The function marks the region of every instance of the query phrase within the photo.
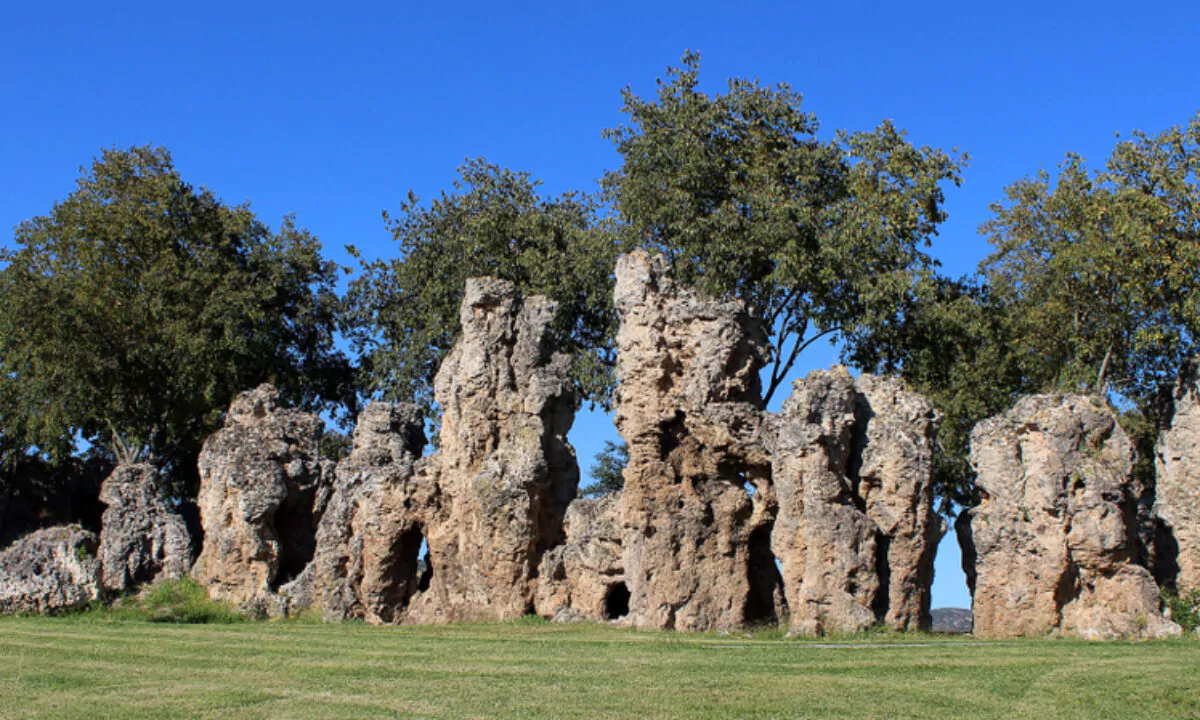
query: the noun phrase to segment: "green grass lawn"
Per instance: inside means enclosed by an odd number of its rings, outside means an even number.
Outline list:
[[[989,644],[930,636],[886,636],[830,642],[786,640],[770,633],[744,637],[647,633],[602,626],[556,626],[530,623],[403,628],[287,623],[179,625],[82,617],[0,619],[0,718],[1017,718],[1200,718],[1200,642],[1193,640],[1138,644],[1041,641]]]

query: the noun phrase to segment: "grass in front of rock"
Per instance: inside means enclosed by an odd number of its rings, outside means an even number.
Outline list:
[[[832,641],[786,640],[774,632],[729,636],[646,633],[598,625],[561,626],[527,621],[503,624],[402,628],[297,623],[169,624],[114,619],[112,614],[87,613],[67,618],[0,618],[0,718],[574,718],[603,719],[732,718],[1200,718],[1200,642],[1193,640],[1147,643],[1040,641],[985,643],[928,636],[876,635]]]

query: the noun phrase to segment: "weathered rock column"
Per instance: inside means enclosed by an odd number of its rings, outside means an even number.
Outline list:
[[[491,278],[468,279],[460,310],[461,336],[439,370],[435,383],[435,398],[443,412],[438,454],[422,471],[437,489],[436,505],[425,524],[432,568],[429,588],[411,601],[408,622],[427,622],[515,618],[534,611],[537,571],[543,552],[562,542],[562,517],[578,486],[578,471],[574,451],[567,439],[576,407],[568,355],[554,351],[550,329],[557,305],[543,297],[520,298],[511,283]]]
[[[933,508],[932,457],[938,418],[930,404],[917,394],[906,391],[900,381],[864,375],[856,380],[840,365],[828,371],[815,371],[796,382],[775,423],[773,481],[779,509],[772,537],[772,547],[781,564],[793,633],[812,634],[861,631],[881,621],[896,630],[928,629],[933,560],[943,527]]]
[[[716,301],[677,285],[668,274],[665,259],[639,251],[622,257],[617,264],[614,300],[619,315],[616,424],[630,451],[621,498],[624,564],[630,596],[630,620],[636,627],[687,630],[725,629],[774,618],[777,575],[769,548],[769,460],[759,441],[762,405],[759,372],[766,358],[764,331],[740,301]],[[759,490],[752,499],[745,487],[755,482]]]
[[[1042,636],[1055,631],[1088,639],[1168,637],[1179,634],[1179,627],[1161,616],[1158,588],[1148,570],[1136,564],[1136,494],[1131,479],[1133,448],[1102,398],[1076,395],[1038,395],[1024,398],[1007,413],[981,422],[971,433],[971,456],[983,500],[958,527],[970,533],[962,538],[966,555],[975,557],[973,609],[977,637]]]
[[[192,553],[191,540],[185,521],[164,499],[157,472],[153,466],[147,464],[119,465],[101,486],[99,499],[108,506],[103,515],[100,537],[100,553],[105,588],[112,592],[123,593],[160,579],[180,579],[190,570]]]
[[[1193,360],[1182,369],[1173,394],[1173,410],[1156,448],[1156,482],[1154,510],[1166,534],[1168,547],[1156,548],[1173,556],[1167,559],[1175,577],[1165,579],[1168,585],[1173,583],[1177,591],[1186,592],[1200,587],[1200,391],[1197,386],[1197,366]]]
[[[621,546],[622,530],[619,511],[620,494],[613,493],[596,498],[575,499],[569,506],[564,519],[565,542],[544,554],[538,576],[537,609],[539,614],[561,621],[578,619],[615,620],[628,616],[629,593],[624,574]]]
[[[416,472],[426,442],[421,415],[416,406],[378,402],[368,404],[358,418],[352,452],[337,465],[335,486],[318,525],[315,556],[299,579],[284,587],[296,608],[319,607],[325,620],[338,621],[361,619],[373,624],[403,622],[409,602],[425,578],[419,572],[424,519],[428,516],[435,489]]]
[[[268,384],[238,395],[231,406],[222,429],[206,440],[199,457],[200,483],[198,502],[205,534],[202,551],[193,568],[193,576],[207,587],[211,598],[242,604],[265,605],[266,611],[275,612],[277,587],[298,575],[313,556],[317,515],[313,507],[320,485],[331,482],[332,464],[319,458],[319,448],[324,423],[316,416],[281,406],[277,391]]]

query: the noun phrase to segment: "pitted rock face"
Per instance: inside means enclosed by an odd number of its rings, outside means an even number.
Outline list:
[[[1165,582],[1183,593],[1200,587],[1200,390],[1197,386],[1197,365],[1194,360],[1182,369],[1173,394],[1174,406],[1168,425],[1160,436],[1156,451],[1156,492],[1154,510],[1162,525],[1169,542],[1160,544],[1159,551],[1170,555],[1165,564],[1171,569]]]
[[[781,564],[793,633],[858,632],[883,621],[896,630],[929,629],[931,622],[929,607],[934,555],[943,529],[933,507],[932,458],[938,419],[930,404],[919,395],[906,391],[900,381],[864,375],[856,380],[841,366],[828,371],[816,371],[796,382],[775,423],[773,481],[779,507],[771,544]]]
[[[100,545],[104,587],[109,591],[122,593],[161,579],[180,579],[190,570],[192,555],[191,538],[184,520],[165,500],[156,470],[148,464],[119,465],[101,486],[100,500],[108,506],[103,515]]]
[[[617,620],[627,616],[629,595],[623,569],[621,543],[622,530],[619,512],[620,494],[614,493],[595,498],[576,499],[569,506],[564,519],[565,542],[543,556],[538,578],[537,610],[540,615],[555,619]]]
[[[25,613],[49,613],[80,608],[102,596],[101,563],[97,556],[98,542],[96,535],[77,526],[61,526],[43,529],[25,536],[0,553],[0,614]]]
[[[191,573],[207,587],[211,598],[270,609],[277,604],[276,588],[300,574],[313,555],[317,517],[313,507],[322,485],[331,482],[332,464],[320,459],[319,448],[324,425],[317,416],[281,406],[277,391],[268,384],[239,395],[232,404],[222,429],[206,440],[199,457],[200,487],[198,502],[205,534],[202,551]]]
[[[1179,634],[1179,627],[1161,616],[1157,586],[1147,570],[1136,564],[1136,491],[1131,481],[1133,447],[1102,399],[1076,395],[1026,397],[1007,413],[981,422],[972,432],[971,455],[983,501],[970,512],[970,541],[975,557],[974,610],[975,634],[980,637],[1040,636],[1053,632],[1090,639],[1166,637]]]
[[[771,507],[768,476],[770,463],[759,439],[762,419],[759,371],[767,358],[764,331],[740,301],[716,301],[674,283],[664,259],[639,251],[622,257],[617,264],[614,300],[619,315],[616,424],[630,451],[621,498],[624,564],[630,596],[630,621],[637,627],[688,630],[729,629],[776,616],[778,577],[768,545]]]
[[[553,351],[550,326],[557,305],[542,297],[521,298],[511,283],[491,278],[468,279],[460,310],[461,336],[439,370],[435,383],[435,399],[443,410],[439,452],[420,469],[421,482],[437,488],[436,505],[424,520],[432,568],[429,588],[411,601],[407,622],[516,618],[533,611],[537,568],[545,551],[562,542],[562,517],[578,486],[578,471],[574,451],[567,439],[576,407],[568,355]]]
[[[295,607],[318,607],[326,620],[340,621],[359,619],[373,624],[398,623],[404,620],[409,602],[422,583],[419,553],[423,536],[423,520],[428,516],[435,489],[415,472],[426,442],[421,414],[414,405],[375,402],[368,404],[358,418],[352,453],[337,465],[335,486],[318,525],[315,556],[300,578],[283,588]]]

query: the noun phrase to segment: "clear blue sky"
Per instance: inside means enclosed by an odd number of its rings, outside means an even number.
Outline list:
[[[702,52],[702,86],[714,93],[733,75],[792,84],[829,133],[837,128],[868,129],[890,117],[918,143],[965,150],[973,157],[962,187],[948,189],[949,219],[932,249],[950,274],[967,274],[988,251],[975,230],[1007,183],[1043,168],[1053,170],[1070,149],[1099,164],[1109,154],[1116,134],[1182,124],[1200,109],[1200,2],[886,2],[849,0],[845,2],[542,3],[6,3],[0,14],[0,206],[0,243],[12,241],[8,229],[70,193],[79,169],[103,148],[155,142],[170,148],[184,177],[232,202],[247,200],[268,223],[291,211],[344,263],[344,244],[355,244],[369,256],[391,256],[392,248],[379,213],[396,207],[410,188],[426,199],[447,188],[463,158],[476,156],[536,175],[550,192],[587,188],[618,159],[599,131],[621,123],[619,90],[628,85],[644,97],[653,93],[655,80],[689,48]],[[938,561],[934,605],[967,605],[955,547],[946,542]],[[615,435],[604,417],[581,416],[572,435],[585,469],[604,438]],[[833,360],[825,351],[805,358],[800,374]]]

